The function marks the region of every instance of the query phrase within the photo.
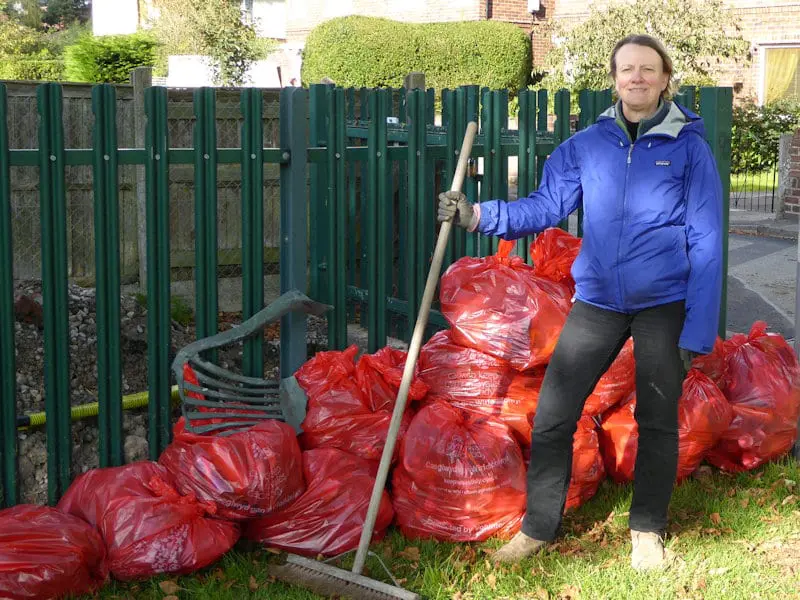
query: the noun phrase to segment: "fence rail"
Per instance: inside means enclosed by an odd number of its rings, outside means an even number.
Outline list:
[[[38,130],[35,148],[9,148],[7,86],[0,84],[0,399],[0,506],[18,502],[14,314],[14,228],[12,192],[15,180],[38,170],[44,326],[49,501],[55,502],[71,482],[69,349],[66,345],[68,267],[66,168],[91,168],[94,256],[96,275],[100,465],[116,465],[122,462],[120,331],[121,240],[125,223],[120,206],[121,169],[129,165],[144,169],[148,318],[147,324],[148,430],[150,456],[155,459],[171,438],[170,283],[177,234],[171,227],[176,192],[169,179],[174,167],[192,169],[194,220],[189,211],[178,216],[193,236],[196,332],[201,337],[217,332],[220,264],[219,178],[224,169],[238,170],[243,320],[264,305],[264,255],[271,242],[264,228],[266,170],[278,169],[280,182],[280,235],[278,240],[281,291],[296,287],[336,307],[329,315],[329,349],[346,346],[348,320],[368,327],[370,351],[384,346],[389,335],[408,337],[417,313],[435,239],[435,191],[448,187],[468,121],[481,123],[463,190],[472,201],[509,196],[509,169],[517,161],[517,196],[528,194],[537,185],[546,157],[576,129],[586,128],[610,102],[610,92],[582,91],[579,97],[580,112],[573,128],[567,91],[556,92],[554,130],[548,131],[547,91],[523,91],[519,97],[518,128],[510,129],[508,92],[467,86],[441,93],[441,125],[436,125],[436,99],[432,90],[347,90],[318,84],[309,90],[286,88],[280,92],[278,143],[265,148],[264,97],[259,89],[239,92],[240,131],[234,147],[224,145],[218,124],[220,90],[198,89],[192,95],[191,147],[175,147],[166,88],[152,87],[145,91],[146,131],[143,147],[120,147],[118,107],[113,86],[93,87],[91,148],[65,148],[62,86],[46,83],[37,89]],[[697,99],[720,170],[726,199],[729,191],[731,89],[702,88]],[[291,374],[306,358],[305,319],[289,315],[281,321],[281,376]],[[465,255],[485,256],[495,251],[497,241],[461,231],[450,241],[446,265]],[[263,368],[260,340],[246,342],[242,369],[249,375],[260,375]],[[517,252],[527,259],[530,238],[519,242]],[[680,100],[693,108],[698,103],[689,91]],[[433,313],[432,325],[445,325],[439,313]]]

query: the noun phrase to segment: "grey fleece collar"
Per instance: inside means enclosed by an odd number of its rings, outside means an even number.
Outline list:
[[[682,129],[689,121],[685,114],[679,109],[675,103],[668,101],[664,101],[659,109],[654,116],[649,119],[640,122],[638,138],[644,135],[666,135],[676,139]],[[622,119],[621,107],[621,103],[619,100],[616,105],[612,106],[599,116],[614,119],[628,136],[627,130]]]

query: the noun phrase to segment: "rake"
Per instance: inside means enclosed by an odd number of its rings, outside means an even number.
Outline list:
[[[401,588],[393,578],[394,585],[369,578],[362,574],[367,555],[372,554],[369,550],[379,506],[385,486],[412,380],[440,273],[452,224],[450,220],[441,224],[408,353],[386,440],[352,569],[348,571],[328,563],[290,554],[284,564],[270,566],[271,574],[282,581],[303,587],[324,596],[334,596],[362,600],[421,600],[418,594]],[[467,127],[450,190],[460,192],[466,172],[469,157],[477,130],[477,124],[471,121]]]

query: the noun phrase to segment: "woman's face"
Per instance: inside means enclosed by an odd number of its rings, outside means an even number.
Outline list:
[[[616,60],[615,88],[624,106],[638,113],[651,114],[656,110],[661,95],[668,85],[669,75],[664,72],[662,59],[658,53],[650,47],[633,44],[626,44],[617,51]]]

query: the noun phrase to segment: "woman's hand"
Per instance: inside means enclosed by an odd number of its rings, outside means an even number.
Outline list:
[[[439,194],[438,214],[437,219],[441,222],[453,220],[454,223],[465,229],[469,229],[473,223],[474,215],[474,211],[472,205],[463,193],[455,191],[450,191]]]

